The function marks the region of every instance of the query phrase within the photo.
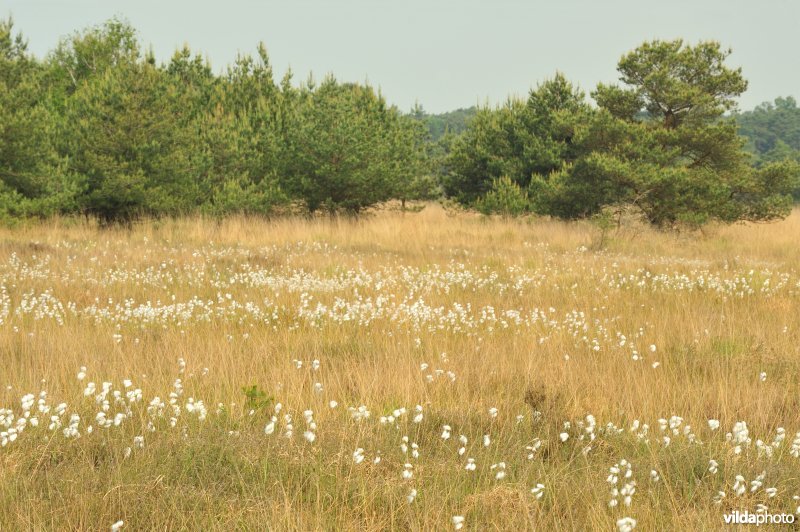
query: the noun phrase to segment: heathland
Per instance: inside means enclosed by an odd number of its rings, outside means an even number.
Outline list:
[[[724,513],[736,510],[794,513],[800,504],[800,410],[797,390],[800,365],[800,211],[775,224],[708,225],[699,233],[666,233],[633,223],[603,231],[589,223],[451,215],[432,205],[417,213],[382,212],[356,220],[231,218],[219,221],[198,218],[139,222],[124,228],[55,219],[0,231],[0,529],[103,529],[122,520],[129,529],[503,529],[625,529],[635,521],[642,530],[720,529]]]

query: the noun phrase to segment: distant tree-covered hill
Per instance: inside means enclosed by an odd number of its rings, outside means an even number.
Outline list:
[[[764,102],[751,111],[747,111],[736,115],[740,134],[747,139],[747,148],[755,157],[754,162],[758,166],[771,162],[789,159],[800,161],[800,110],[794,97],[777,97],[773,102]]]
[[[460,134],[466,129],[468,121],[477,113],[477,108],[474,106],[467,108],[460,108],[453,111],[437,114],[429,114],[425,112],[421,106],[416,106],[411,113],[413,117],[423,122],[427,127],[433,141],[437,141],[447,133]]]

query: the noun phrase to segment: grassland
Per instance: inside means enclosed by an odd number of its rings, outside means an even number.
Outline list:
[[[663,234],[638,226],[622,227],[598,250],[599,230],[588,224],[494,220],[447,214],[432,206],[417,214],[382,213],[357,222],[230,219],[145,222],[130,229],[104,229],[64,220],[0,231],[0,529],[106,529],[121,519],[125,529],[454,530],[453,516],[463,516],[463,530],[615,530],[629,516],[639,530],[722,529],[722,513],[737,510],[795,513],[800,505],[800,393],[800,211],[781,223],[710,228],[700,235]]]

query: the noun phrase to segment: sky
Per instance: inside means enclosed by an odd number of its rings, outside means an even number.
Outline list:
[[[221,71],[240,53],[255,53],[258,42],[264,42],[278,78],[290,67],[297,81],[305,80],[312,71],[316,80],[331,72],[341,81],[367,82],[379,88],[388,101],[407,111],[418,101],[429,112],[440,112],[478,104],[501,104],[509,95],[525,96],[532,87],[559,71],[588,93],[600,82],[616,82],[616,63],[622,55],[647,40],[682,38],[691,44],[701,40],[716,40],[733,49],[728,65],[742,68],[750,88],[738,101],[743,111],[779,96],[800,96],[800,0],[661,0],[564,0],[547,2],[536,0],[395,0],[288,0],[282,1],[228,0],[221,2],[170,0],[49,0],[0,0],[0,17],[13,16],[15,28],[27,38],[30,51],[41,57],[54,48],[61,37],[116,16],[128,20],[138,31],[141,44],[152,48],[158,60],[168,60],[175,50],[186,44],[209,59],[215,71]]]

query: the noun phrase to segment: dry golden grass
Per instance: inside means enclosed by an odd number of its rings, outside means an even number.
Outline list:
[[[768,506],[770,512],[794,512],[800,492],[800,460],[789,452],[800,425],[800,272],[800,211],[781,223],[708,228],[702,234],[674,235],[631,225],[612,234],[605,250],[597,250],[599,232],[591,224],[487,219],[468,215],[450,216],[434,205],[417,214],[383,213],[359,221],[230,219],[219,223],[201,219],[149,222],[127,229],[102,229],[68,220],[0,230],[0,405],[19,417],[21,396],[47,390],[47,405],[68,404],[59,429],[49,430],[51,410],[0,450],[0,529],[106,529],[119,519],[130,529],[201,529],[452,530],[452,515],[465,515],[465,529],[610,530],[624,515],[637,519],[639,529],[721,529],[723,512]],[[124,378],[142,391],[142,403],[110,401],[109,414],[128,412],[119,426],[100,428],[95,418],[102,405],[82,393],[88,382],[109,382],[125,396]],[[610,508],[609,468],[624,458],[632,464],[636,488],[631,505]],[[166,402],[177,377],[184,382],[176,424],[149,414],[146,407],[156,395]],[[746,421],[751,441],[737,451],[725,437],[737,421]],[[247,405],[242,388],[255,384],[272,399],[263,405]],[[185,408],[189,398],[204,401],[209,413],[203,422]],[[62,435],[72,413],[80,414],[79,439]],[[283,404],[274,434],[263,433],[277,401]],[[660,430],[658,419],[683,418],[677,433]],[[306,409],[313,411],[316,440],[306,442]],[[401,451],[402,436],[419,445],[419,459]],[[747,479],[747,494],[737,498],[732,487],[737,474]],[[371,417],[357,422],[346,409],[366,405]],[[594,441],[581,425],[590,413],[597,421]],[[198,304],[183,318],[174,306],[194,299]],[[634,419],[650,427],[642,438],[630,430]],[[379,422],[401,406],[408,410],[393,423]],[[506,477],[497,481],[492,464],[506,462]],[[765,470],[763,485],[751,493],[749,482]],[[294,435],[285,438],[285,413],[291,413]],[[538,439],[543,443],[530,460],[526,448]],[[538,482],[546,487],[539,501],[530,491]],[[469,438],[463,457],[457,453],[461,434]],[[367,459],[356,465],[352,453],[362,447]],[[413,464],[413,478],[401,477],[405,462]],[[423,406],[423,421],[413,423],[416,404]],[[772,447],[779,426],[786,430],[786,438]],[[477,471],[465,471],[467,457],[475,458]],[[441,439],[444,424],[452,427],[451,439]],[[712,458],[720,464],[716,475],[707,470]],[[405,499],[413,487],[419,494],[411,505]],[[708,419],[720,420],[720,430],[709,430]],[[88,367],[83,382],[75,378],[81,366]],[[133,446],[135,436],[144,436],[144,448]],[[186,372],[179,375],[178,358],[186,360]]]

